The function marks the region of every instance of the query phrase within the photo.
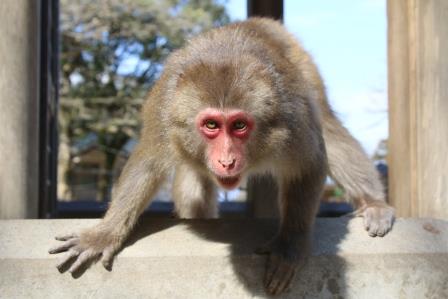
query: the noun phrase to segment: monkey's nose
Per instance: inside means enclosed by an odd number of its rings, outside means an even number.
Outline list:
[[[235,167],[236,159],[220,159],[218,161],[224,169],[230,170],[234,168]]]

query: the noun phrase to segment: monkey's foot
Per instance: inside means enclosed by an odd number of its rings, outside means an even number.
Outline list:
[[[356,211],[356,215],[364,217],[364,226],[370,236],[374,237],[379,236],[381,237],[387,234],[391,229],[393,225],[395,212],[394,208],[393,208],[383,201],[377,200],[371,200],[365,204],[362,208]]]
[[[87,267],[94,261],[102,257],[102,264],[107,270],[111,270],[114,255],[119,246],[107,233],[100,231],[92,230],[85,231],[80,234],[72,234],[54,237],[59,241],[64,241],[64,243],[54,247],[49,250],[50,255],[63,252],[68,252],[60,261],[57,266],[58,270],[63,273],[66,269],[65,266],[71,262],[71,265],[68,271],[72,273],[76,272],[82,268]]]

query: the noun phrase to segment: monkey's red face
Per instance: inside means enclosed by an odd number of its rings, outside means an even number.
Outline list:
[[[196,126],[206,142],[206,153],[208,166],[215,176],[216,179],[221,186],[226,189],[232,189],[238,186],[240,182],[242,174],[246,165],[245,150],[245,145],[254,127],[254,119],[247,113],[240,110],[221,110],[213,108],[207,108],[199,113],[196,119]]]

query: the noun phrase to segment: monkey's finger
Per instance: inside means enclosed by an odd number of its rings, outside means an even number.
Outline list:
[[[265,272],[264,281],[264,285],[267,287],[271,281],[277,269],[278,263],[278,257],[272,254],[270,254],[267,260]]]
[[[109,271],[111,271],[113,260],[115,252],[113,249],[109,249],[109,248],[103,251],[102,263],[105,269]]]
[[[390,230],[392,225],[392,223],[390,219],[386,218],[387,219],[383,219],[379,220],[378,227],[377,232],[376,230],[376,235],[382,237],[386,235]]]
[[[376,236],[383,237],[386,233],[386,228],[381,226],[380,224],[380,226],[376,233]]]
[[[272,276],[270,280],[268,281],[266,285],[266,289],[268,293],[273,295],[277,294],[279,285],[280,285],[280,281],[278,275],[280,274],[276,271],[275,271]]]
[[[280,281],[279,280],[275,278],[275,275],[271,281],[270,281],[266,287],[267,292],[272,295],[275,295],[279,293],[278,288]]]
[[[87,250],[81,253],[73,264],[68,271],[71,273],[73,273],[77,271],[81,266],[96,256],[96,253],[90,250]]]
[[[57,269],[61,270],[66,263],[73,258],[78,256],[79,254],[79,252],[78,251],[70,250],[69,249],[68,254],[65,255],[63,259],[60,260],[56,267],[57,267]]]
[[[388,232],[389,228],[387,221],[388,220],[382,219],[379,222],[377,232],[376,231],[377,236],[382,237]]]
[[[385,235],[391,230],[392,224],[392,220],[390,219],[383,219],[380,221],[380,225],[382,229],[382,231],[380,236],[384,236]]]
[[[363,216],[363,222],[364,226],[367,231],[370,231],[373,220],[373,218],[371,214],[369,213],[365,213]]]
[[[281,293],[287,289],[291,282],[295,274],[294,267],[292,266],[288,266],[282,265],[284,266],[280,266],[275,276],[278,281],[277,285],[273,292],[274,296]]]
[[[73,238],[78,238],[78,235],[74,233],[71,234],[61,235],[56,236],[55,239],[59,241],[66,241]]]
[[[59,253],[62,252],[66,251],[77,244],[78,242],[78,240],[76,239],[72,239],[70,240],[65,242],[64,244],[60,245],[50,248],[48,252],[51,254]]]
[[[379,228],[380,230],[379,223],[376,221],[372,221],[374,222],[370,223],[368,232],[370,237],[376,237],[378,234]]]

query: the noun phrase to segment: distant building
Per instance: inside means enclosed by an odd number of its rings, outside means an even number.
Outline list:
[[[106,194],[107,186],[107,181],[106,176],[109,175],[106,167],[107,159],[106,155],[99,145],[98,140],[98,136],[94,133],[89,133],[83,138],[76,141],[70,148],[70,155],[69,168],[67,174],[67,186],[64,186],[70,191],[66,193],[71,197],[62,199],[68,201],[78,200],[87,201],[103,201]]]

